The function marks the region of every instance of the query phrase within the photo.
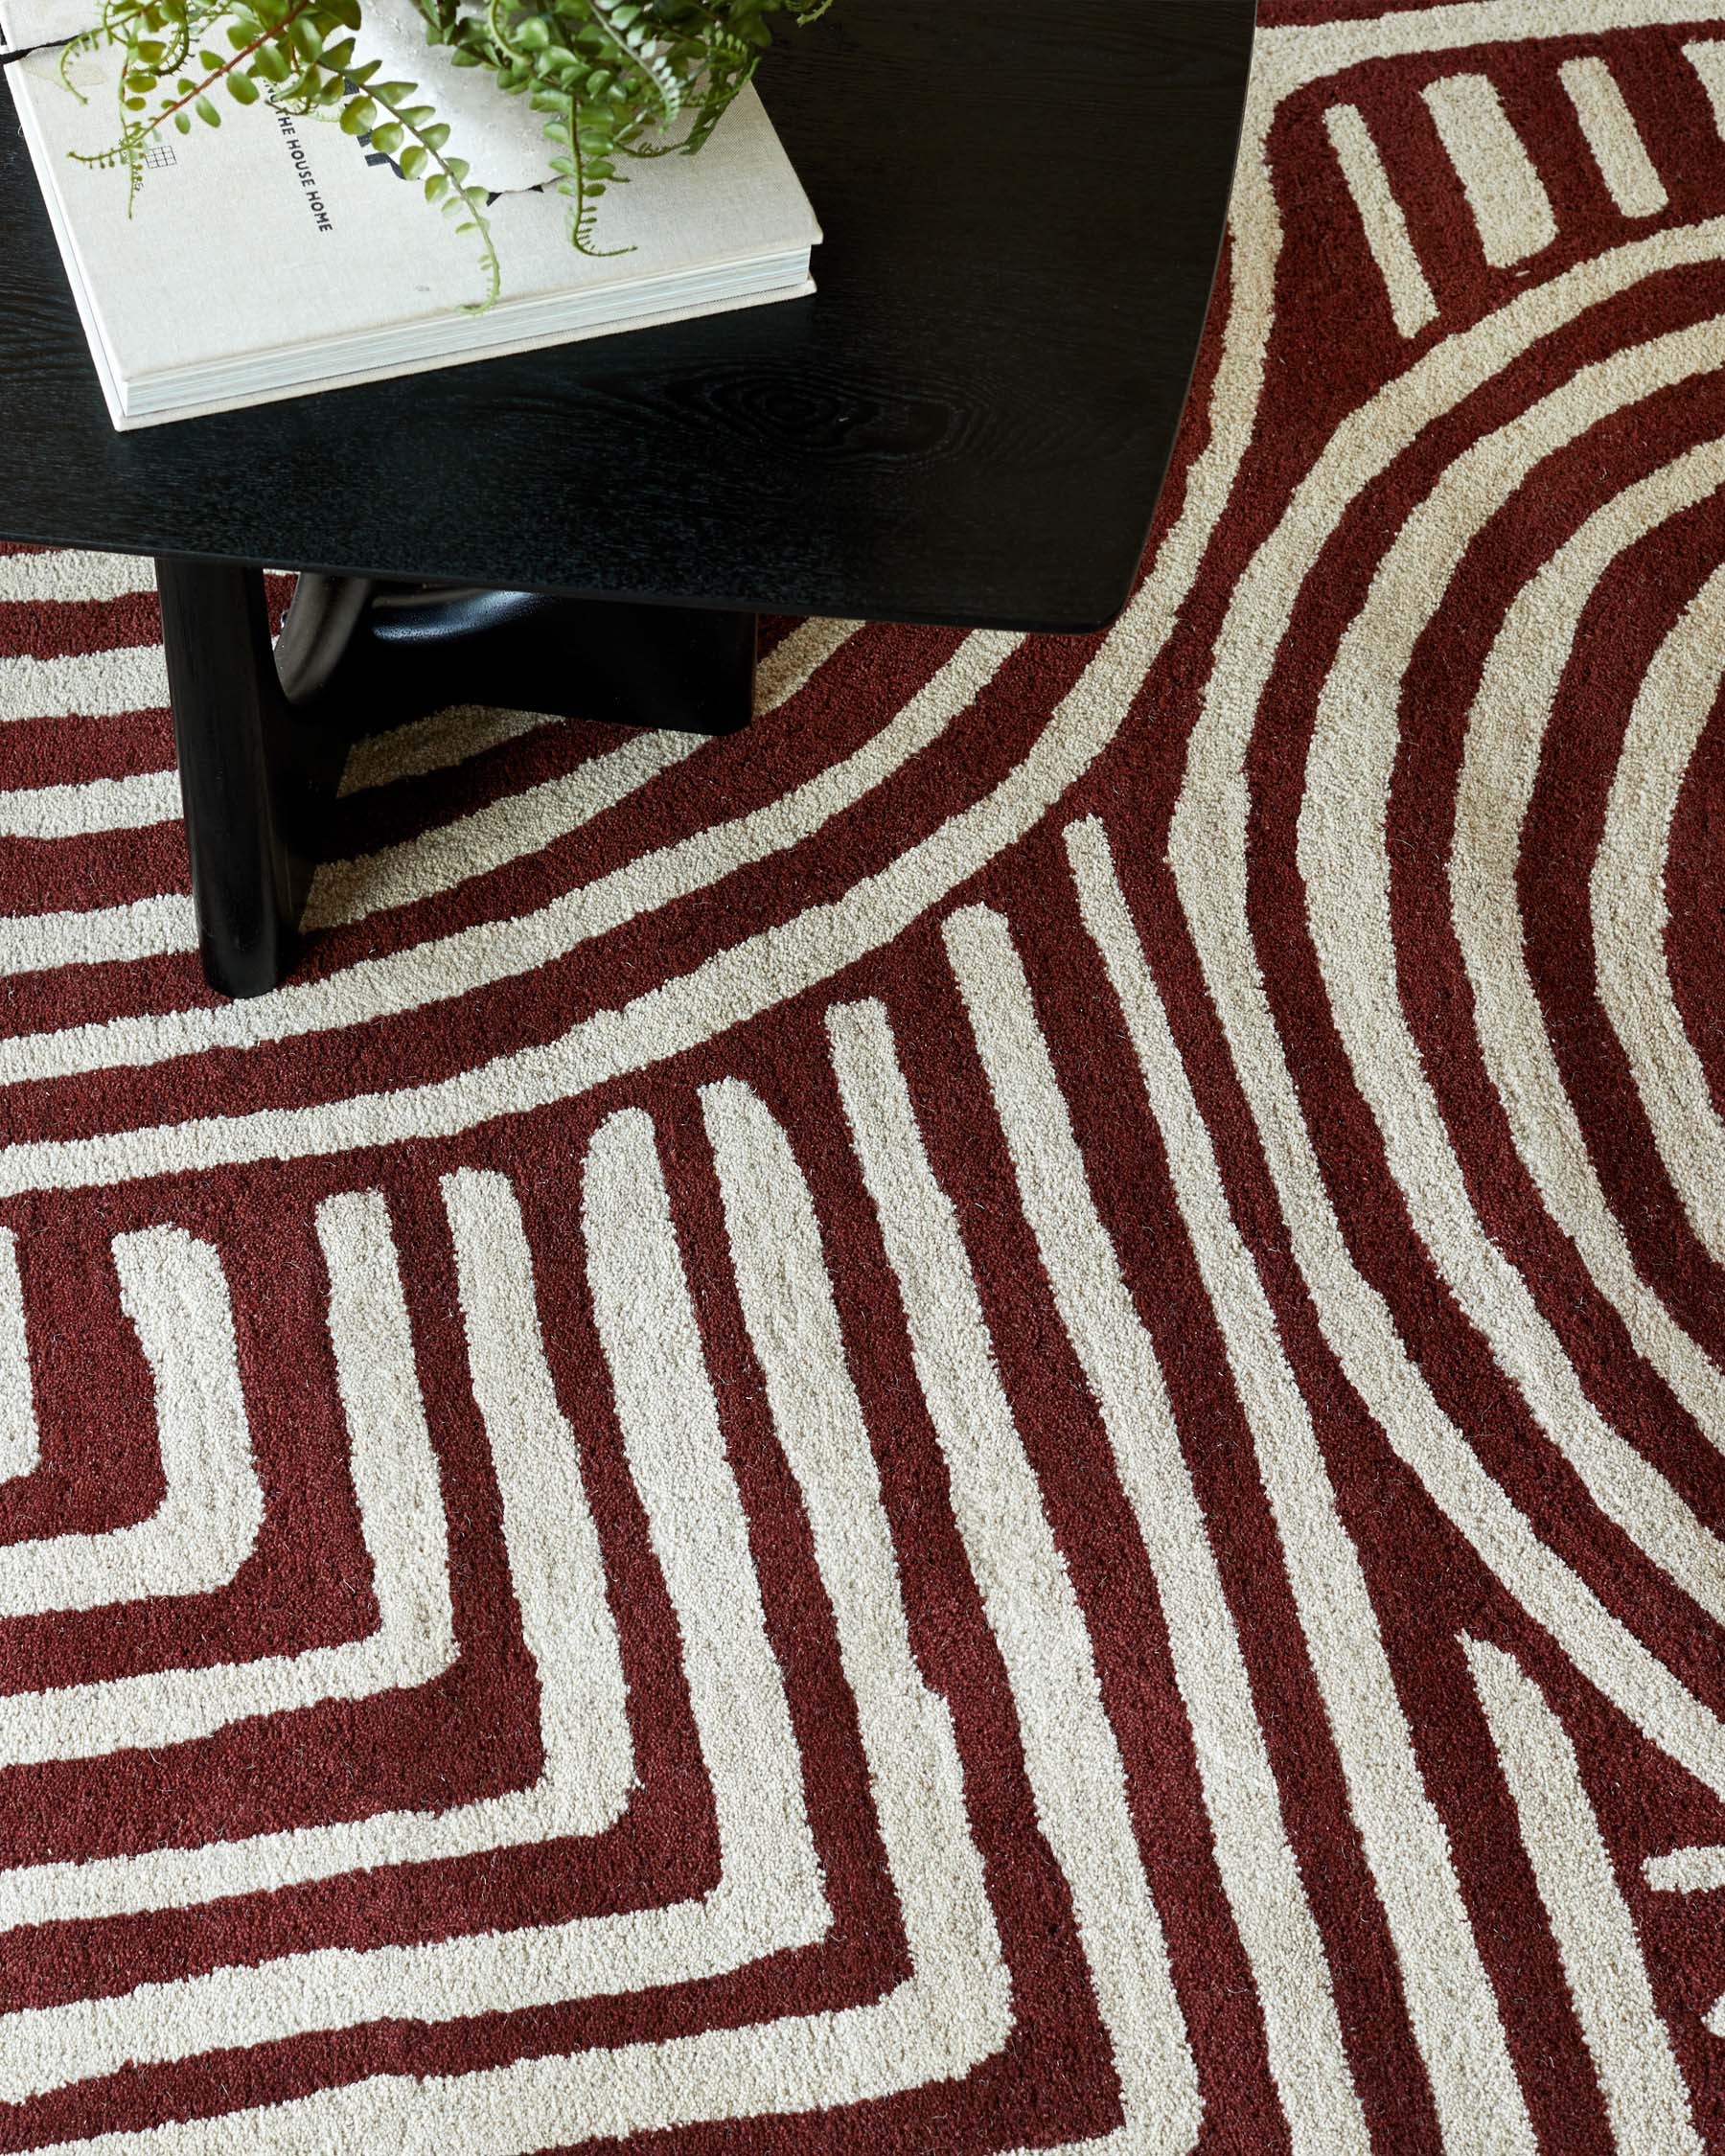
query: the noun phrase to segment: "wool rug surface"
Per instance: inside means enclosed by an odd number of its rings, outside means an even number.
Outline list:
[[[1093,641],[778,623],[752,731],[713,745],[474,712],[399,730],[355,754],[305,972],[262,1002],[218,1005],[197,975],[148,565],[13,549],[0,570],[0,2145],[209,2156],[541,2151],[1319,2156],[1725,2150],[1725,22],[1669,0],[1494,0],[1387,8],[1284,0],[1267,10],[1230,242],[1191,410],[1141,586],[1116,629]]]

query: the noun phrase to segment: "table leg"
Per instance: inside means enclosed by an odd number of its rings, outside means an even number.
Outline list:
[[[349,743],[452,704],[474,703],[703,734],[735,731],[751,716],[755,617],[693,608],[563,600],[526,593],[305,575],[272,652],[261,570],[241,564],[159,557],[156,564],[193,885],[204,970],[212,986],[227,996],[255,996],[279,985],[296,956],[300,915],[324,841]]]
[[[260,995],[281,981],[296,953],[298,922],[312,871],[315,776],[306,753],[311,744],[284,697],[273,660],[261,573],[246,566],[167,558],[156,562],[195,907],[205,976],[220,994],[238,997]]]

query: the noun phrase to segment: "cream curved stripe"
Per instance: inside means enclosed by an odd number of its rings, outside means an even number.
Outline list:
[[[0,791],[0,837],[50,840],[151,826],[176,818],[181,811],[177,775],[171,769]]]
[[[1664,886],[1682,781],[1725,684],[1725,569],[1720,569],[1694,596],[1655,654],[1635,700],[1610,791],[1600,845],[1593,866],[1590,896],[1598,997],[1625,1054],[1662,1161],[1696,1235],[1716,1264],[1725,1265],[1725,1129],[1705,1067],[1686,1030],[1673,992],[1665,943],[1669,914]]]
[[[1715,367],[1725,341],[1723,315],[1586,364],[1506,424],[1468,445],[1402,523],[1376,567],[1368,594],[1344,633],[1321,692],[1305,769],[1296,845],[1308,926],[1351,1074],[1378,1127],[1391,1174],[1417,1236],[1463,1314],[1600,1510],[1711,1617],[1725,1623],[1725,1548],[1661,1472],[1599,1413],[1517,1265],[1484,1229],[1403,1008],[1391,903],[1386,824],[1390,785],[1401,743],[1400,718],[1413,652],[1477,536],[1548,460],[1603,418]]]
[[[585,760],[575,769],[495,800],[426,835],[365,857],[328,864],[319,870],[307,907],[307,927],[324,929],[454,889],[463,883],[542,848],[631,796],[699,745],[699,737],[647,733]],[[0,917],[0,965],[12,972],[41,971],[59,963],[97,963],[196,950],[198,937],[190,897],[176,893],[83,912]],[[55,837],[176,820],[181,811],[177,775],[171,771],[0,792],[0,835]]]
[[[497,1479],[508,1575],[540,1687],[540,1773],[530,1787],[438,1811],[396,1811],[189,1846],[165,1846],[109,1858],[0,1869],[0,1928],[175,1909],[390,1864],[429,1862],[514,1845],[603,1833],[624,1814],[635,1778],[621,1658],[573,1432],[563,1415],[545,1362],[531,1259],[513,1189],[500,1175],[465,1171],[445,1179],[442,1190],[453,1238],[470,1370]],[[386,1630],[404,1631],[412,1616],[405,1597],[429,1581],[444,1630],[449,1625],[447,1550],[435,1461],[425,1452],[408,1478],[396,1455],[414,1451],[410,1423],[396,1437],[375,1414],[356,1436],[355,1470]],[[425,1682],[403,1666],[403,1683]]]
[[[784,1357],[794,1338],[825,1347],[837,1324],[807,1334],[779,1262],[781,1245],[797,1245],[806,1190],[790,1188],[765,1246],[739,1253],[739,1285],[749,1285],[751,1338],[777,1406],[802,1410],[775,1427],[805,1508],[868,1764],[881,1836],[900,1900],[913,1974],[877,2003],[445,2076],[383,2076],[267,2107],[151,2128],[149,2144],[166,2156],[301,2156],[308,2148],[459,2148],[472,2156],[519,2156],[551,2144],[861,2102],[954,2078],[999,2049],[1011,2030],[1010,1988],[964,1806],[963,1778],[947,1708],[917,1672],[876,1467],[842,1360],[794,1369]],[[744,1518],[729,1472],[648,1117],[624,1110],[595,1136],[583,1212],[596,1303],[631,1462],[683,1632],[697,1717],[729,1772],[715,1783],[731,1858],[754,1861],[705,1903],[706,1922],[720,1929],[744,1896],[791,1935],[774,1941],[770,1920],[757,1951],[798,1942],[784,1916],[813,1894],[814,1938],[828,1922],[802,1810],[788,1720],[771,1661],[773,1743],[761,1750],[756,1672],[729,1653],[738,1632],[758,1637],[761,1619]],[[464,1940],[409,1952],[445,1958],[488,1946],[504,1992],[530,1990],[554,1968],[540,1933],[517,1932],[496,1942]],[[623,1975],[576,1951],[565,1955],[558,1998],[623,1987]],[[660,1928],[676,1911],[580,1921],[569,1936]],[[686,1948],[683,1965],[641,1966],[637,1984],[708,1973]],[[95,2156],[136,2145],[135,2136],[108,2135],[66,2145]],[[438,1993],[436,2016],[472,2010],[462,1993]],[[358,1959],[387,1966],[390,1948]]]
[[[1155,1345],[1137,1310],[1095,1201],[1019,956],[1003,918],[985,906],[968,906],[948,917],[943,937],[1012,1165],[1018,1194],[1058,1314],[1095,1406],[1155,1578],[1175,1680],[1191,1731],[1205,1809],[1221,1883],[1254,1977],[1271,2071],[1299,2150],[1365,2148],[1368,2139],[1345,2048],[1323,1945],[1287,1832],[1276,1774],[1261,1732],[1251,1678],[1183,1447]],[[1513,2119],[1515,2093],[1512,2076],[1495,2094]],[[1473,2056],[1481,2085],[1493,2085],[1489,2058]],[[1452,2017],[1447,2045],[1460,2049],[1466,2032]]]
[[[1683,49],[1685,57],[1694,70],[1712,108],[1716,133],[1725,141],[1725,38],[1717,36],[1686,44]]]
[[[479,923],[379,957],[362,959],[324,980],[287,984],[267,996],[225,1004],[111,1020],[86,1026],[0,1040],[0,1085],[112,1067],[150,1066],[215,1047],[245,1047],[316,1031],[347,1028],[374,1019],[435,1003],[536,970],[597,935],[699,890],[813,835],[942,735],[1023,637],[977,632],[889,723],[855,751],[763,807],[692,834],[636,859],[527,914]]]
[[[1493,644],[1468,721],[1449,869],[1452,916],[1473,992],[1479,1044],[1521,1157],[1553,1220],[1575,1245],[1598,1288],[1622,1319],[1637,1350],[1655,1367],[1711,1442],[1725,1449],[1725,1375],[1682,1327],[1640,1272],[1598,1176],[1550,1043],[1544,1015],[1528,970],[1520,920],[1517,866],[1544,740],[1582,616],[1613,560],[1661,524],[1725,487],[1725,441],[1693,448],[1602,506],[1518,593]],[[1669,700],[1656,696],[1661,761],[1681,746],[1682,727],[1666,717]],[[1644,858],[1628,854],[1639,885]],[[1694,1156],[1690,1154],[1679,1188],[1687,1188]],[[1661,849],[1650,854],[1656,892]]]
[[[487,706],[457,705],[356,740],[348,751],[338,788],[338,798],[455,767],[492,749],[565,722],[561,715],[500,709]]]
[[[109,1530],[44,1536],[0,1546],[0,1618],[29,1617],[162,1596],[210,1594],[231,1582],[255,1547],[265,1512],[239,1371],[230,1295],[219,1257],[214,1247],[175,1227],[164,1227],[114,1238],[111,1251],[123,1303],[150,1370],[165,1490],[156,1510],[140,1522]],[[88,1686],[64,1692],[0,1697],[0,1764],[67,1755],[58,1747],[69,1742],[78,1754],[87,1733],[97,1751],[107,1748],[96,1727],[85,1728],[73,1705],[63,1712],[44,1700],[75,1701]],[[28,1388],[28,1347],[21,1295],[11,1314],[14,1352],[22,1348],[24,1387]],[[8,1299],[17,1285],[13,1253]],[[148,1688],[154,1679],[126,1680]]]
[[[40,1463],[40,1435],[35,1410],[21,1277],[17,1259],[15,1231],[0,1227],[0,1486],[33,1473]]]
[[[316,1223],[331,1274],[330,1330],[352,1448],[352,1473],[380,1610],[380,1627],[363,1640],[242,1663],[215,1663],[0,1696],[0,1766],[36,1763],[189,1741],[248,1718],[430,1682],[455,1660],[443,1508],[437,1468],[426,1428],[388,1214],[379,1194],[356,1192],[324,1202]],[[126,1304],[155,1369],[170,1497],[152,1520],[116,1534],[144,1538],[125,1546],[105,1600],[212,1591],[233,1575],[242,1532],[248,1551],[262,1519],[224,1277],[215,1250],[174,1228],[157,1228],[114,1243]],[[34,1589],[38,1607],[69,1606],[58,1546],[106,1538],[65,1537],[0,1551],[28,1557],[14,1602]],[[246,1487],[237,1497],[225,1486],[237,1450],[243,1453]],[[0,1872],[0,1893],[27,1892],[25,1872]],[[40,1591],[45,1573],[58,1599]]]
[[[160,644],[41,657],[27,654],[0,656],[0,722],[60,716],[73,711],[89,717],[115,717],[166,708],[170,702],[165,655]]]
[[[315,931],[354,922],[442,893],[542,849],[631,796],[702,745],[700,736],[656,732],[635,736],[583,762],[575,769],[531,785],[377,853],[325,864],[316,872],[304,915],[306,929]]]
[[[1623,2156],[1705,2156],[1679,2064],[1651,1986],[1640,1937],[1585,1787],[1573,1742],[1539,1687],[1512,1656],[1496,1646],[1463,1635],[1461,1643],[1519,1822],[1522,1837],[1559,1954],[1573,2007],[1597,2075],[1612,2134],[1612,2146]]]
[[[339,789],[342,796],[458,765],[486,750],[547,727],[567,722],[559,715],[461,705],[357,741],[349,751]],[[757,665],[754,708],[757,718],[776,709],[807,684],[821,664],[843,645],[862,624],[850,621],[816,618],[798,625]]]
[[[141,2040],[141,2059],[208,2048],[211,2007],[229,2044],[247,2045],[287,2022],[321,2030],[400,2010],[433,2020],[690,1979],[823,1936],[829,1924],[783,1685],[767,1640],[744,1513],[728,1461],[649,1117],[627,1109],[603,1125],[589,1148],[582,1204],[589,1276],[627,1454],[682,1631],[690,1693],[720,1811],[725,1875],[705,1901],[409,1947],[324,1951],[149,1989],[154,2013],[138,2014],[141,1991],[66,2020],[1,2016],[0,2088],[63,2085],[70,2057],[106,2059]],[[872,2006],[546,2059],[447,2080],[390,2076],[293,2102],[168,2129],[169,2145],[234,2150],[318,2146],[530,2147],[680,2122],[853,2101],[954,2077],[999,2049],[1011,2030],[1010,1989],[964,1808],[963,1780],[947,1709],[916,1671],[872,1455],[839,1401],[820,1393],[814,1419],[778,1432],[802,1494],[869,1765],[879,1827],[900,1897],[915,1973]],[[764,1259],[770,1303],[754,1344],[783,1401],[782,1344],[792,1332],[777,1242]],[[26,2044],[26,2063],[13,2070],[12,2038]],[[848,1384],[841,1363],[825,1384]]]
[[[589,760],[564,778],[519,792],[455,825],[355,862],[333,863],[320,874],[319,919],[325,927],[443,892],[476,873],[564,836],[701,745],[698,736],[650,735]],[[189,896],[172,892],[115,906],[0,918],[0,975],[53,971],[64,965],[123,961],[196,950],[198,934]],[[455,765],[491,747],[562,721],[553,717],[459,707],[359,742],[350,753],[341,787],[343,795]],[[178,780],[172,770],[74,787],[0,791],[0,830],[48,837],[178,819]],[[800,625],[763,661],[757,685],[756,714],[769,714],[799,691],[861,625],[821,619]],[[463,846],[453,849],[444,832],[459,829]]]
[[[132,960],[196,949],[196,929],[189,894],[170,893],[98,908],[18,915],[0,915],[0,976],[56,973],[65,967]]]
[[[1306,569],[1353,499],[1435,419],[1568,321],[1644,277],[1684,262],[1716,259],[1725,243],[1725,219],[1627,243],[1529,292],[1434,349],[1343,423],[1294,494],[1281,520],[1237,580],[1200,719],[1191,737],[1169,850],[1184,912],[1321,1326],[1353,1386],[1396,1451],[1484,1562],[1599,1688],[1652,1740],[1725,1797],[1725,1729],[1539,1539],[1443,1411],[1403,1345],[1388,1305],[1355,1268],[1331,1204],[1261,981],[1246,908],[1246,748]]]
[[[0,602],[35,604],[108,600],[155,590],[153,563],[148,556],[56,549],[42,553],[24,555],[0,555]]]
[[[832,1056],[851,1136],[903,1302],[917,1377],[945,1462],[956,1524],[1009,1677],[1038,1823],[1071,1888],[1075,1921],[1119,2076],[1124,2121],[1115,2134],[1085,2145],[1098,2156],[1190,2147],[1197,2139],[1203,2106],[1184,2020],[1174,1987],[1165,1938],[1139,1855],[1117,1740],[1106,1715],[1089,1631],[1001,1380],[954,1209],[932,1170],[883,1006],[869,1002],[835,1007],[826,1018]],[[713,1142],[742,1143],[751,1120],[766,1128],[764,1109],[737,1085],[703,1092]],[[796,1171],[775,1125],[770,1149],[785,1181]],[[752,1194],[756,1214],[773,1216],[770,1181]],[[1337,2114],[1346,2134],[1348,2088]]]
[[[1148,1104],[1162,1136],[1178,1204],[1218,1326],[1276,1526],[1300,1623],[1346,1785],[1350,1810],[1390,1931],[1412,2024],[1435,2092],[1447,2146],[1477,2147],[1469,2120],[1470,2092],[1503,2082],[1506,2062],[1495,1996],[1483,1964],[1445,1825],[1426,1792],[1410,1727],[1356,1548],[1342,1519],[1321,1444],[1256,1267],[1230,1207],[1217,1158],[1117,879],[1106,835],[1094,818],[1070,825],[1066,841],[1086,928],[1100,953],[1131,1041]],[[1506,2137],[1526,2143],[1530,2127],[1517,2092],[1501,2122]]]
[[[342,925],[448,890],[493,869],[536,853],[645,787],[651,780],[705,745],[703,736],[657,730],[634,735],[567,773],[543,781],[378,853],[329,864],[318,871],[306,908],[306,926],[312,930]],[[846,641],[857,624],[815,619],[798,626],[768,657],[757,684],[755,712],[762,717],[792,698]],[[424,756],[428,745],[423,738],[396,746]]]

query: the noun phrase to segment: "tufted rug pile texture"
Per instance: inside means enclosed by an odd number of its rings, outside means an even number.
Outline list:
[[[197,974],[149,565],[14,549],[0,566],[0,2147],[271,2156],[1694,2156],[1725,2140],[1725,23],[1697,0],[1462,0],[1439,7],[1276,0],[1266,14],[1228,249],[1184,437],[1137,596],[1091,643],[820,622],[772,624],[754,728],[710,745],[494,712],[450,713],[355,752],[305,970],[270,998],[221,1005]]]

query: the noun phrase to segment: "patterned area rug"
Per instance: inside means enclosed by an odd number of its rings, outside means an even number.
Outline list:
[[[1371,11],[1284,0],[1269,12],[1218,306],[1145,579],[1120,625],[1096,642],[779,623],[752,731],[711,745],[472,712],[401,731],[355,756],[310,966],[271,999],[218,1006],[196,971],[153,600],[140,563],[14,550],[0,559],[0,2145],[210,2156],[541,2151],[1323,2156],[1725,2149],[1725,24],[1668,0],[1506,0]]]

